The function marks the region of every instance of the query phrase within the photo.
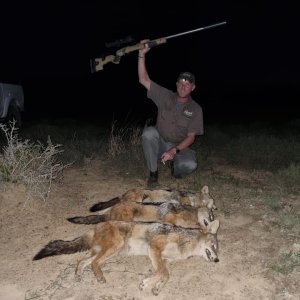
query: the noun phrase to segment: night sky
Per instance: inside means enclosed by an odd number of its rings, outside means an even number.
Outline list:
[[[123,57],[118,65],[110,63],[104,66],[104,70],[92,74],[90,70],[90,59],[115,53],[120,48],[109,48],[105,45],[129,36],[134,40],[134,44],[145,38],[154,39],[164,37],[220,22],[227,21],[226,25],[167,40],[167,43],[154,48],[147,54],[147,65],[149,74],[152,80],[171,89],[175,89],[176,78],[181,71],[191,71],[196,75],[197,87],[192,96],[203,108],[206,122],[252,120],[284,120],[300,117],[297,105],[300,94],[300,76],[299,15],[293,1],[209,1],[187,1],[176,4],[166,4],[150,1],[133,4],[128,1],[94,1],[90,0],[56,1],[17,1],[11,0],[1,4],[1,37],[0,78],[2,82],[22,84],[25,92],[25,114],[26,118],[83,118],[87,120],[104,119],[110,120],[127,116],[138,119],[142,119],[155,112],[155,106],[146,96],[146,90],[138,83],[137,72],[137,51]]]

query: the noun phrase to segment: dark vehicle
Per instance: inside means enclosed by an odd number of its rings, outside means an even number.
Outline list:
[[[0,83],[0,123],[7,123],[15,121],[15,127],[19,129],[22,125],[21,112],[25,111],[24,110],[24,98],[23,89],[21,85],[2,83]]]

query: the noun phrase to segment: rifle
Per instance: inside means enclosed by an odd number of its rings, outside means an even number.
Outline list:
[[[91,73],[94,73],[98,71],[103,70],[103,66],[106,64],[111,62],[115,64],[119,64],[122,56],[134,51],[139,50],[144,48],[144,44],[143,43],[139,43],[134,45],[125,47],[120,49],[116,51],[115,55],[109,55],[103,58],[95,58],[90,60]],[[226,20],[222,22],[203,27],[169,36],[160,38],[153,40],[147,42],[148,47],[150,48],[166,43],[168,39],[169,39],[195,32],[208,29],[226,24]]]

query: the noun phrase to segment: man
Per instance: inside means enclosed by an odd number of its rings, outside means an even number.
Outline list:
[[[195,90],[195,78],[193,74],[189,72],[180,73],[176,83],[177,93],[162,87],[150,79],[146,67],[146,54],[150,49],[147,43],[150,40],[144,40],[140,42],[146,46],[138,52],[138,73],[139,81],[147,90],[147,97],[151,99],[156,105],[158,109],[157,115],[156,126],[151,126],[145,127],[142,136],[144,154],[150,174],[148,181],[148,187],[153,188],[158,186],[158,159],[164,164],[169,160],[171,164],[171,174],[176,178],[180,178],[182,174],[187,174],[192,172],[197,168],[197,164],[195,152],[188,147],[193,144],[197,135],[202,135],[204,131],[203,128],[203,115],[201,106],[194,101],[191,96],[191,92]]]

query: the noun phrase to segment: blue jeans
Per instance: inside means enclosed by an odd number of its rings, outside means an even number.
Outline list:
[[[165,141],[159,134],[155,126],[149,126],[144,128],[142,138],[143,149],[147,165],[149,171],[153,172],[157,171],[158,167],[158,162],[162,154],[169,149],[176,146],[177,144],[170,142]],[[173,160],[174,164],[174,175],[176,175],[193,172],[197,167],[197,164],[195,152],[189,148],[185,148],[177,154],[176,154]]]

